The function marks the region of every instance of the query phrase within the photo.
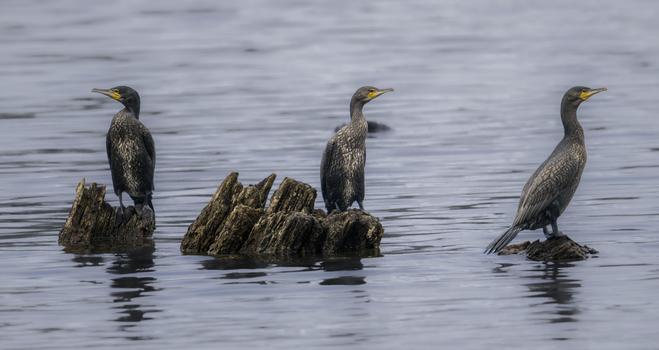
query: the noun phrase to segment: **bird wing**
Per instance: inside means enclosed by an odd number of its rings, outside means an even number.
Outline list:
[[[360,202],[364,200],[365,194],[365,181],[364,166],[366,159],[366,148],[363,149],[362,158],[363,163],[357,169],[356,173],[355,190],[356,199]]]
[[[117,193],[123,191],[123,178],[118,164],[115,163],[113,155],[115,151],[113,145],[111,134],[112,130],[109,130],[106,136],[106,151],[110,168],[111,175],[113,186],[114,192]]]
[[[150,182],[150,189],[153,190],[154,188],[154,183],[153,179],[154,171],[156,160],[155,146],[153,138],[150,132],[143,124],[139,123],[139,127],[142,140],[144,146],[146,150],[147,154],[150,159],[150,164],[148,167],[148,179]]]
[[[109,163],[111,169],[111,171],[113,167],[112,164],[112,145],[110,133],[109,131],[106,136],[106,151]]]
[[[578,162],[570,161],[566,152],[555,153],[541,165],[527,183],[524,188],[521,196],[517,213],[513,226],[518,226],[523,225],[543,212],[563,193],[573,184],[573,178],[579,176],[579,166]]]
[[[155,166],[156,158],[155,146],[153,138],[150,132],[142,125],[141,129],[142,139],[143,142],[145,146],[147,152],[154,166]]]
[[[334,135],[328,142],[322,157],[321,164],[321,189],[323,196],[323,198],[326,204],[335,202],[337,198],[330,198],[332,193],[336,193],[335,188],[340,185],[340,170],[335,166],[338,149],[336,142],[336,135]]]

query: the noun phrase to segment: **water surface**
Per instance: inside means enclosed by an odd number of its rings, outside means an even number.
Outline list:
[[[0,4],[0,277],[0,347],[10,349],[95,347],[99,349],[214,348],[349,348],[382,349],[454,347],[459,349],[504,348],[649,349],[657,346],[659,270],[659,188],[656,184],[659,161],[659,77],[658,4],[653,1],[427,1],[325,2],[251,0],[236,2],[196,1],[139,2],[122,0],[92,6],[86,1],[7,1]],[[365,84],[396,89],[365,107],[366,119],[388,124],[393,130],[368,138],[365,208],[381,218],[386,231],[380,258],[348,258],[278,265],[179,254],[179,240],[227,172],[238,169],[243,183],[255,183],[272,172],[296,178],[319,188],[319,157],[335,126],[348,120],[348,100],[356,88]],[[155,234],[157,250],[122,254],[76,255],[63,252],[56,239],[80,179],[111,184],[103,139],[118,104],[89,90],[123,84],[135,87],[142,94],[142,119],[154,134],[158,155],[155,202],[159,225]],[[600,250],[599,258],[568,264],[541,264],[517,256],[499,257],[481,255],[484,246],[510,224],[523,183],[563,135],[557,109],[563,92],[574,84],[610,88],[581,106],[579,114],[586,133],[589,159],[580,187],[559,225],[575,239]],[[540,232],[524,232],[517,240],[541,238]]]

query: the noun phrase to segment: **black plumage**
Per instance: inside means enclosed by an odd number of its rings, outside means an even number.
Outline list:
[[[524,187],[520,198],[516,216],[511,227],[496,239],[490,243],[485,252],[489,254],[498,252],[514,239],[520,231],[542,228],[546,237],[550,238],[563,235],[558,229],[557,220],[567,207],[577,188],[586,163],[587,156],[583,129],[578,121],[576,113],[579,105],[593,95],[606,90],[605,88],[593,89],[578,86],[570,89],[564,94],[561,105],[561,117],[564,129],[564,136],[549,157],[532,175]],[[551,232],[546,228],[549,224],[552,228]]]
[[[120,205],[118,212],[118,220],[122,219],[125,213],[125,209],[122,199],[122,195],[125,191],[133,199],[136,208],[141,212],[145,203],[150,209],[155,218],[155,212],[152,201],[152,196],[154,188],[154,174],[156,157],[154,141],[150,132],[139,119],[140,109],[140,99],[138,94],[134,89],[124,86],[119,86],[109,89],[95,89],[91,91],[100,93],[122,103],[125,108],[118,112],[113,118],[106,137],[106,149],[111,171],[114,192],[119,197]]]
[[[352,97],[350,104],[351,121],[337,132],[328,142],[322,157],[320,172],[322,193],[328,213],[334,210],[346,211],[356,200],[362,210],[365,193],[364,171],[366,156],[366,139],[368,132],[368,126],[362,111],[364,105],[370,101],[385,93],[394,90],[390,89],[378,89],[374,87],[366,86],[358,89]]]

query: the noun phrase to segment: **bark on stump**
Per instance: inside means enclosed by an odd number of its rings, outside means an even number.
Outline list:
[[[285,178],[273,195],[269,207],[264,207],[275,177],[274,173],[257,185],[244,187],[238,181],[238,173],[233,172],[227,176],[200,215],[189,228],[181,244],[182,252],[190,254],[225,255],[244,255],[277,258],[290,258],[351,253],[359,253],[378,254],[379,244],[384,231],[378,219],[360,210],[353,210],[342,213],[336,213],[326,216],[322,210],[314,210],[314,204],[317,194],[313,187],[290,178]]]
[[[67,251],[82,252],[113,252],[131,250],[136,248],[153,247],[152,235],[156,225],[149,207],[145,206],[143,216],[138,215],[132,206],[127,207],[127,212],[131,214],[121,223],[117,225],[116,210],[105,201],[106,187],[95,183],[87,186],[84,178],[77,185],[75,198],[65,224],[60,232],[58,241]]]
[[[324,255],[335,255],[343,251],[371,251],[375,254],[379,247],[379,243],[383,234],[383,229],[377,218],[357,209],[344,212],[334,212],[325,219],[323,224],[327,232],[323,249]]]
[[[232,172],[222,182],[209,202],[189,228],[181,243],[181,252],[191,254],[207,254],[211,248],[218,254],[230,254],[235,252],[236,248],[240,248],[244,239],[250,232],[254,222],[259,217],[267,199],[268,194],[276,176],[274,173],[258,184],[245,187],[238,181],[238,173]]]
[[[545,262],[554,261],[574,261],[585,260],[590,256],[598,253],[596,250],[585,245],[578,244],[567,236],[563,236],[542,241],[538,240],[533,242],[527,241],[519,244],[507,245],[498,255],[526,254],[527,258],[534,261],[541,261]]]

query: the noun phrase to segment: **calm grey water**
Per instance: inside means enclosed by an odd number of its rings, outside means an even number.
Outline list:
[[[451,347],[460,349],[499,348],[657,349],[659,319],[659,189],[657,179],[659,164],[659,39],[659,4],[654,1],[370,1],[111,1],[1,1],[0,7],[0,349],[99,348],[331,348],[393,349]],[[274,172],[301,180],[318,187],[319,157],[334,127],[348,120],[348,100],[356,88],[366,84],[397,89],[365,107],[367,119],[391,125],[393,130],[368,139],[366,208],[381,218],[386,231],[380,258],[338,259],[285,266],[180,255],[179,240],[227,172],[238,169],[243,183],[253,183]],[[158,214],[155,253],[83,255],[67,254],[57,244],[57,235],[70,207],[75,185],[82,178],[110,185],[104,136],[118,104],[89,90],[123,84],[133,86],[142,94],[142,119],[155,136],[158,155],[155,203]],[[501,257],[481,255],[484,246],[510,224],[523,183],[563,135],[557,109],[563,92],[572,85],[610,88],[581,106],[579,115],[586,131],[589,159],[580,188],[559,224],[575,239],[601,250],[598,258],[562,265],[530,262],[519,256]],[[540,232],[524,232],[517,240],[541,238]]]

